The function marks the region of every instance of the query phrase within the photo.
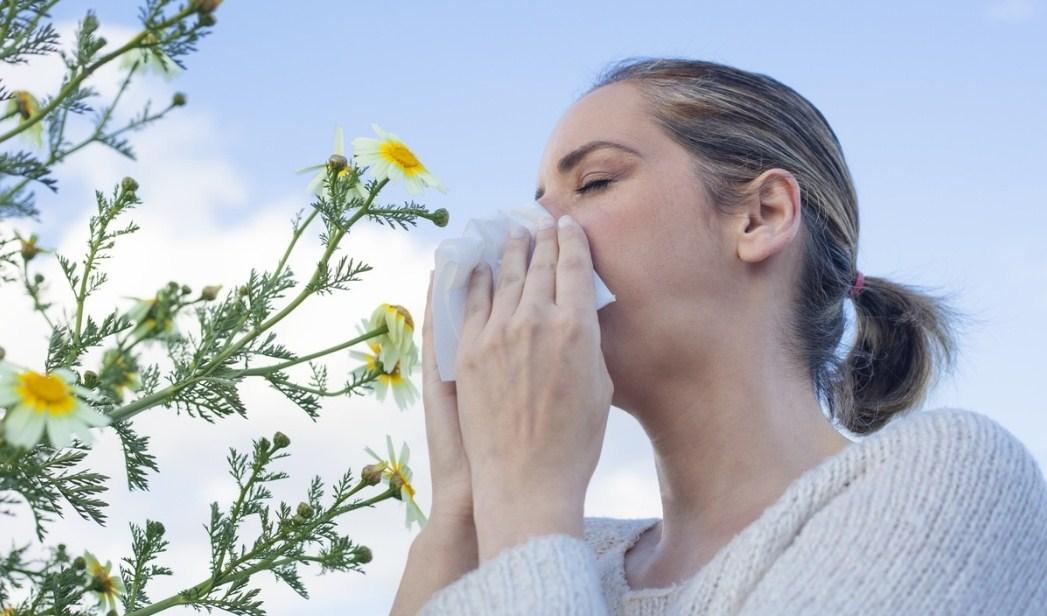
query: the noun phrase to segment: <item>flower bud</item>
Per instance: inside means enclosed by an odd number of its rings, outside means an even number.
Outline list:
[[[211,27],[216,24],[216,20],[214,16],[210,13],[201,13],[199,17],[198,22],[201,27]]]
[[[191,293],[192,291],[191,287],[183,284],[181,287],[181,292],[183,295],[187,295]]]
[[[6,350],[2,347],[0,347],[0,360],[2,360],[5,358],[6,354]]]
[[[187,99],[185,94],[181,92],[177,92],[173,95],[172,102],[172,106],[178,107],[186,105]]]
[[[208,285],[210,286],[205,286],[201,292],[201,298],[207,301],[212,301],[216,299],[219,291],[223,285]]]
[[[356,563],[365,564],[371,562],[373,556],[371,550],[367,546],[359,545],[354,550],[354,554],[356,557]]]
[[[121,185],[122,189],[127,192],[134,193],[139,187],[139,185],[136,180],[135,180],[129,176],[123,178]]]
[[[84,386],[90,389],[94,388],[98,383],[98,375],[94,371],[88,370],[83,373],[83,382]]]
[[[74,569],[81,570],[86,569],[86,563],[85,559],[81,556],[77,556],[73,561],[73,565]]]
[[[381,482],[383,470],[385,468],[383,464],[371,464],[364,467],[361,471],[361,478],[366,485],[376,485]]]
[[[435,225],[439,227],[444,227],[448,224],[449,220],[449,211],[445,208],[439,208],[433,212],[433,217],[432,219]]]
[[[202,13],[207,14],[211,13],[221,4],[222,0],[196,0],[195,4],[195,8]]]
[[[238,294],[241,296],[245,296],[249,295],[250,291],[250,289],[246,286],[242,286],[238,288]]]
[[[327,164],[329,168],[335,171],[340,171],[344,169],[348,166],[348,161],[345,156],[337,154],[333,154],[328,158]]]
[[[45,279],[44,275],[40,273],[36,273],[34,276],[34,282],[38,284],[42,283]]]
[[[106,616],[119,616],[117,610],[113,609],[110,609]]]
[[[274,449],[280,449],[288,447],[290,443],[290,439],[284,433],[280,432],[275,432],[273,439]]]
[[[259,444],[262,450],[266,451],[270,450],[271,444],[268,438],[263,437],[259,440]]]
[[[311,506],[304,502],[300,502],[297,507],[297,516],[304,520],[311,518],[314,512]]]
[[[154,534],[159,535],[163,535],[166,531],[165,527],[161,522],[157,521],[149,520],[146,527],[148,532],[149,530]]]

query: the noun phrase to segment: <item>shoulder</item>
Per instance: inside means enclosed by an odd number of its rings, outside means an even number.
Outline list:
[[[896,481],[904,479],[910,482],[915,479],[925,482],[923,488],[938,492],[958,490],[957,496],[979,493],[991,493],[1000,496],[1013,492],[1025,493],[1043,491],[1047,485],[1039,465],[1025,445],[999,422],[985,414],[957,407],[940,407],[911,413],[896,418],[878,432],[866,437],[868,443],[863,442],[863,452],[874,466],[881,467],[887,477]]]
[[[1042,583],[1042,573],[1047,567],[1047,482],[1033,455],[1013,433],[985,414],[961,408],[943,407],[900,415],[878,431],[862,438],[838,465],[826,469],[811,490],[813,504],[793,530],[784,549],[769,557],[774,561],[750,607],[771,606],[787,599],[846,609],[854,595],[862,595],[868,613],[971,613],[977,605],[989,613],[1019,613],[1020,606],[1047,599],[1047,588]]]

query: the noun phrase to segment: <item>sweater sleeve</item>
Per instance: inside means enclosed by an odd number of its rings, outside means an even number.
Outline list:
[[[535,614],[573,616],[606,614],[607,610],[596,568],[595,556],[586,541],[567,534],[549,534],[530,538],[524,542],[503,550],[497,555],[435,593],[419,612],[419,616],[524,615],[530,616]]]
[[[812,516],[745,600],[740,613],[745,616],[772,614],[962,614],[989,613],[1004,616],[1042,614],[1047,610],[1047,483],[1035,459],[1017,438],[988,416],[960,409],[926,418],[920,430],[909,431],[896,439],[882,439],[870,452],[848,487],[827,501],[824,507]]]

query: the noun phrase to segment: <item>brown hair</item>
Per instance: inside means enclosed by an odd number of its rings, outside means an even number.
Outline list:
[[[607,67],[587,92],[612,83],[626,81],[638,85],[654,117],[670,137],[694,155],[696,177],[719,212],[727,214],[748,196],[744,187],[768,168],[781,168],[793,173],[800,187],[805,254],[789,319],[789,355],[807,370],[816,395],[827,407],[829,416],[854,433],[869,434],[881,428],[894,415],[921,404],[944,367],[951,371],[958,351],[952,321],[962,316],[942,298],[882,277],[868,276],[854,301],[856,341],[844,358],[836,353],[845,329],[844,304],[855,280],[859,230],[856,192],[838,139],[819,110],[791,88],[770,77],[712,62],[678,58],[627,58]]]

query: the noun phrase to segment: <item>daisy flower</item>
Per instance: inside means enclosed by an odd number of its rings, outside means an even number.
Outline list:
[[[360,376],[370,372],[378,373],[374,387],[377,399],[381,402],[385,400],[387,393],[391,388],[397,406],[403,411],[415,403],[420,394],[409,377],[409,371],[401,371],[401,362],[397,361],[391,372],[386,372],[380,360],[383,345],[380,341],[382,337],[367,339],[367,343],[374,354],[367,354],[351,350],[349,355],[366,363],[353,371],[354,375]],[[413,348],[411,353],[404,359],[404,365],[415,365],[417,361],[417,350]],[[366,333],[368,323],[365,319],[358,326],[359,333]]]
[[[318,170],[307,186],[307,192],[330,199],[330,193],[324,183],[327,173],[327,163],[320,164],[300,169],[297,173],[302,173],[314,170]],[[344,133],[340,126],[335,129],[334,144],[334,154],[345,157]],[[358,197],[366,201],[370,195],[368,190],[363,185],[361,176],[350,190]],[[351,170],[349,165],[338,171],[337,177],[341,178],[349,174]]]
[[[126,589],[119,574],[113,575],[111,571],[112,565],[111,561],[107,561],[104,566],[87,550],[83,557],[86,563],[85,576],[85,582],[89,589],[98,595],[98,608],[105,613],[117,609],[117,596],[125,593]]]
[[[151,71],[162,76],[165,80],[169,80],[181,71],[179,66],[157,46],[149,46],[136,48],[128,51],[121,57],[121,68],[128,70],[138,62],[138,67],[144,73]],[[147,33],[142,41],[147,45],[153,45],[158,41],[152,33]]]
[[[380,139],[360,137],[353,140],[354,155],[361,164],[369,167],[373,176],[379,181],[387,178],[403,182],[410,194],[418,194],[428,185],[446,193],[447,189],[432,175],[409,148],[394,134],[383,130],[379,125],[372,123],[371,127]]]
[[[385,371],[389,372],[399,361],[403,373],[410,374],[417,362],[417,351],[413,340],[414,323],[409,311],[403,306],[384,303],[376,308],[371,316],[369,325],[371,330],[387,325],[388,332],[378,338],[381,349],[379,356]]]
[[[11,444],[27,448],[33,447],[41,438],[45,430],[53,447],[57,449],[68,446],[74,433],[85,443],[91,440],[89,427],[109,425],[109,418],[80,399],[94,400],[92,392],[76,384],[76,375],[68,368],[59,368],[48,374],[43,374],[27,369],[20,369],[7,362],[0,361],[0,407],[8,408],[3,419],[4,439]]]
[[[409,530],[411,523],[417,521],[420,527],[426,523],[426,517],[414,500],[415,490],[411,484],[412,472],[407,464],[410,452],[406,441],[402,445],[399,461],[396,457],[391,437],[386,435],[387,446],[389,456],[388,460],[383,459],[368,447],[364,450],[383,466],[382,474],[385,481],[390,487],[400,486],[400,498],[406,505],[406,525]]]
[[[24,90],[17,90],[12,93],[5,110],[5,115],[17,114],[20,120],[20,124],[28,120],[33,116],[39,113],[39,104],[35,97],[29,92]],[[25,131],[25,137],[29,140],[38,148],[43,148],[43,122],[39,121]]]

